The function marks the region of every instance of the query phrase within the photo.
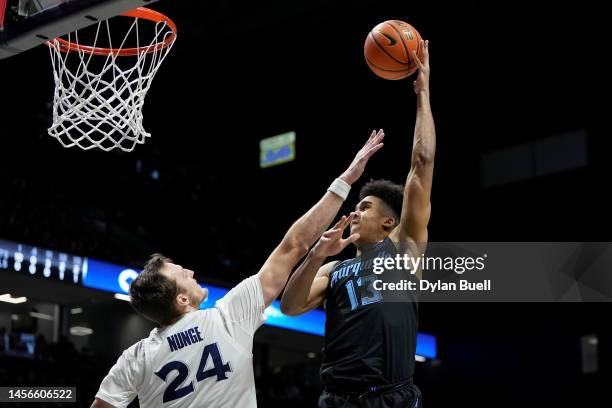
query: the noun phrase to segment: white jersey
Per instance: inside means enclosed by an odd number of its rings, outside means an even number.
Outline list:
[[[245,408],[256,407],[256,399],[252,358],[253,335],[265,319],[262,287],[258,274],[244,280],[217,302],[214,308],[190,312],[174,324],[161,330],[153,329],[149,336],[125,350],[103,381],[96,397],[116,407],[126,407],[137,395],[141,407],[162,407],[166,408],[187,407],[236,407]]]

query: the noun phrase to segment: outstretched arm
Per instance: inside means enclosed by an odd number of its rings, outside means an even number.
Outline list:
[[[429,78],[430,74],[428,41],[422,42],[423,52],[423,61],[419,59],[414,51],[413,56],[419,68],[418,76],[414,84],[414,89],[417,96],[417,112],[411,160],[411,167],[405,184],[402,211],[399,224],[391,233],[391,239],[402,242],[411,241],[418,244],[425,244],[428,239],[427,226],[429,222],[431,210],[430,200],[436,144],[435,126],[429,100]]]
[[[344,200],[338,194],[328,191],[312,208],[292,225],[279,245],[271,254],[259,272],[262,285],[265,305],[267,306],[278,297],[284,287],[291,272],[300,259],[305,256],[310,248],[330,224],[339,210]],[[349,167],[339,178],[345,183],[346,188],[359,179],[363,172],[366,164],[370,157],[383,146],[382,141],[384,134],[382,130],[378,132],[372,132],[367,142],[357,154]]]

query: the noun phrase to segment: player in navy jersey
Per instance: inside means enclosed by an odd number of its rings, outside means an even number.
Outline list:
[[[421,407],[420,390],[412,383],[415,361],[417,322],[417,303],[408,290],[397,294],[375,290],[374,280],[381,279],[392,281],[416,276],[406,271],[391,269],[380,275],[373,273],[373,258],[394,257],[399,254],[421,255],[428,240],[428,225],[431,211],[430,200],[435,149],[435,128],[429,100],[429,57],[428,42],[423,42],[423,62],[413,53],[419,69],[413,88],[417,96],[417,112],[410,168],[405,185],[401,186],[385,180],[370,181],[362,188],[350,227],[351,237],[343,239],[343,228],[335,228],[325,233],[291,277],[282,298],[282,312],[289,315],[299,315],[324,304],[326,312],[326,331],[321,376],[325,388],[319,400],[319,407]],[[326,258],[338,254],[346,245],[347,241],[354,241],[357,248],[356,258],[325,263]]]
[[[152,256],[142,272],[132,283],[130,288],[131,304],[137,312],[157,324],[148,337],[138,342],[124,351],[102,382],[92,408],[125,407],[137,396],[141,407],[185,408],[190,407],[225,408],[256,408],[256,399],[252,360],[253,335],[265,319],[264,311],[282,291],[292,270],[329,225],[339,210],[353,183],[361,176],[370,157],[383,146],[384,132],[373,132],[345,172],[331,184],[324,196],[305,214],[294,223],[258,273],[244,280],[230,291],[210,309],[199,310],[199,306],[207,296],[207,289],[201,287],[194,278],[194,272],[158,254]],[[333,229],[344,229],[355,216],[343,217]],[[344,246],[358,238],[357,233],[349,240],[343,241]]]

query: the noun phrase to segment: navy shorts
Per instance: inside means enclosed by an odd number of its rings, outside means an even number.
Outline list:
[[[319,399],[318,408],[422,408],[422,400],[421,393],[417,386],[411,383],[396,387],[373,391],[362,392],[364,393],[324,389]]]

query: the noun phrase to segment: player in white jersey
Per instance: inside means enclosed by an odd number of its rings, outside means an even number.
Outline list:
[[[305,214],[293,224],[257,274],[245,279],[217,302],[214,308],[199,311],[199,306],[207,296],[207,288],[201,288],[193,277],[193,272],[158,254],[153,255],[130,287],[131,303],[135,310],[158,325],[149,336],[124,351],[101,384],[91,408],[125,407],[138,395],[140,407],[213,407],[249,408],[256,407],[256,399],[252,359],[253,335],[265,319],[264,310],[282,291],[292,270],[335,217],[354,182],[361,176],[370,157],[381,148],[384,134],[381,130],[372,134],[346,171],[332,183],[325,195]],[[342,231],[352,221],[352,217],[343,217],[330,231]],[[342,241],[345,246],[360,238],[357,233]]]

